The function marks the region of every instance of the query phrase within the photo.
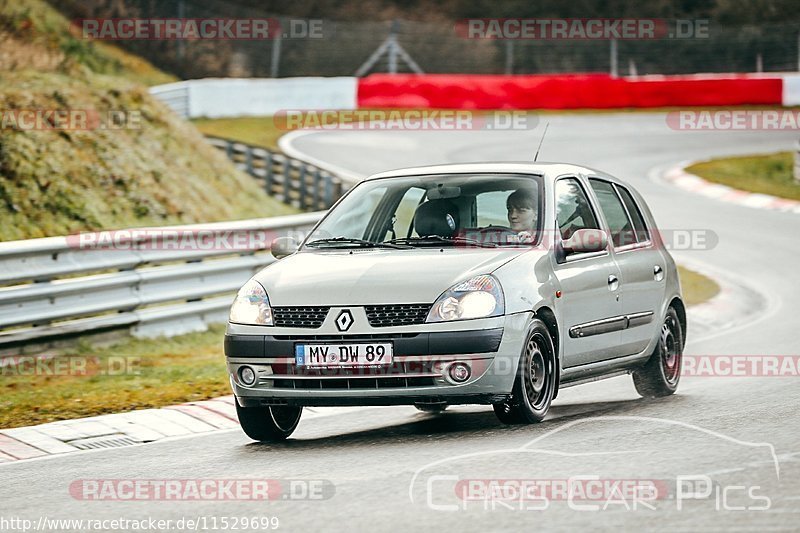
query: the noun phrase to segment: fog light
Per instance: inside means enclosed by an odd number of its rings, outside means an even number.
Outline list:
[[[450,379],[454,382],[458,383],[462,383],[468,380],[471,374],[470,366],[464,363],[458,362],[451,365],[448,371]]]
[[[238,370],[240,380],[243,385],[247,386],[251,386],[255,384],[256,378],[256,374],[253,368],[247,366],[243,366]]]

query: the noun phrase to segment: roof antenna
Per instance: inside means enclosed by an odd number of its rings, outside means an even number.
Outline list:
[[[536,162],[538,158],[539,153],[548,128],[549,126],[549,122],[547,122],[538,147],[534,158],[534,162]]]

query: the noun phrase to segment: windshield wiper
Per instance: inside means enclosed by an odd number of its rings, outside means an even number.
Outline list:
[[[485,242],[474,239],[462,237],[443,237],[439,235],[427,235],[429,236],[415,237],[408,237],[392,239],[388,241],[384,241],[385,244],[396,244],[431,243],[469,244],[476,245],[480,247],[489,247],[494,248],[498,246],[498,244],[491,242]]]
[[[390,248],[395,249],[406,249],[407,247],[402,246],[389,242],[375,242],[367,240],[347,237],[337,237],[333,238],[318,239],[305,244],[307,246],[316,247],[320,245],[333,244],[354,244],[363,247]]]

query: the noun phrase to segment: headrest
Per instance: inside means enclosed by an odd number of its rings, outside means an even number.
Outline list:
[[[458,208],[451,200],[439,199],[437,200],[430,200],[418,207],[414,216],[414,227],[418,235],[422,236],[433,235],[438,235],[444,237],[452,237],[459,226],[459,219]]]

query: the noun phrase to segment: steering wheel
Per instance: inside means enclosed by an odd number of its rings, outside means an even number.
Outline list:
[[[480,228],[477,230],[479,234],[483,235],[492,233],[497,234],[501,236],[508,236],[512,235],[514,236],[518,235],[518,232],[510,228],[511,227],[490,225],[486,227]]]

